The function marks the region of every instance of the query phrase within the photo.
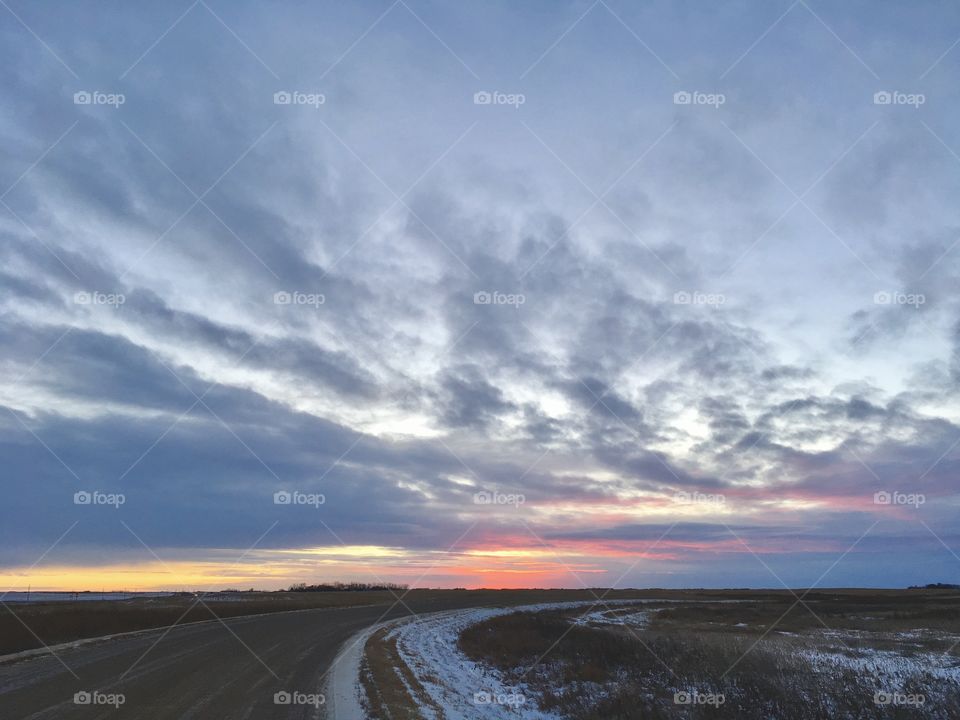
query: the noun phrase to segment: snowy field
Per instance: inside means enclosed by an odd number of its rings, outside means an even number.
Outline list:
[[[809,649],[801,650],[796,654],[804,659],[819,672],[829,673],[834,670],[843,669],[853,670],[859,675],[875,678],[881,688],[901,688],[914,678],[927,677],[956,684],[960,683],[960,668],[953,657],[947,654],[927,652],[908,655],[892,650],[882,650],[862,647],[850,650],[843,648],[831,650]]]
[[[431,705],[442,707],[447,720],[490,720],[507,717],[523,720],[560,720],[560,716],[539,710],[524,685],[508,685],[498,671],[469,660],[458,648],[458,636],[466,628],[491,618],[517,612],[538,612],[544,610],[563,610],[594,606],[596,602],[578,601],[573,602],[547,603],[505,608],[483,608],[449,611],[425,615],[395,625],[387,635],[387,640],[395,640],[402,661],[429,697],[424,699],[404,680],[408,693],[417,701],[419,714],[428,720],[440,720]],[[610,600],[603,603],[609,607],[639,604],[638,600]],[[614,622],[608,618],[604,622]]]
[[[465,629],[493,618],[516,613],[532,613],[548,610],[573,610],[567,621],[580,628],[620,626],[638,631],[648,630],[658,614],[675,601],[661,599],[596,602],[584,601],[535,604],[516,607],[493,607],[446,611],[388,624],[382,639],[395,645],[399,660],[393,667],[401,684],[415,704],[417,716],[432,720],[493,720],[500,717],[521,720],[562,720],[564,715],[539,708],[536,698],[543,696],[545,676],[530,680],[540,683],[536,689],[527,685],[521,673],[471,660],[459,648],[459,638]],[[942,641],[954,639],[949,634],[927,630],[874,632],[849,629],[797,633],[778,631],[770,649],[800,673],[811,672],[829,684],[833,680],[842,685],[850,673],[863,680],[880,696],[890,696],[922,679],[928,692],[924,710],[943,709],[951,689],[960,685],[960,665],[954,657],[924,645],[935,636]],[[365,706],[358,680],[360,657],[346,684],[357,698],[356,708]],[[581,692],[600,698],[608,692],[604,684],[579,683]],[[805,697],[802,683],[788,692]],[[727,623],[728,628],[748,627],[748,623]],[[666,677],[663,690],[674,691]],[[366,632],[364,639],[372,636],[376,628]],[[850,717],[849,713],[838,713],[837,717]],[[721,600],[713,604],[741,601]],[[934,713],[930,717],[945,717]]]

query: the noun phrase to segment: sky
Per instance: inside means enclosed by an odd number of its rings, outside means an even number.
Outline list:
[[[893,587],[960,580],[960,404],[960,6],[953,2],[778,0],[767,2],[429,2],[5,2],[0,6],[0,460],[0,589],[276,589],[297,582],[350,580],[436,587]]]

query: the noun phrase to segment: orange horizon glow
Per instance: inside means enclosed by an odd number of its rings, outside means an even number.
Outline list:
[[[661,539],[654,549],[650,540],[566,540],[547,545],[533,542],[531,536],[501,536],[479,539],[471,547],[443,552],[379,546],[333,546],[255,550],[238,563],[225,561],[222,549],[197,551],[211,559],[77,565],[46,565],[30,568],[0,568],[0,587],[12,591],[80,592],[85,591],[167,591],[236,589],[278,590],[299,582],[312,583],[341,581],[405,583],[415,587],[512,588],[601,586],[618,582],[624,566],[630,566],[638,572],[654,568],[649,563],[661,563],[719,554],[814,552],[838,550],[824,540],[769,539],[762,545],[748,548],[735,537],[703,541]]]

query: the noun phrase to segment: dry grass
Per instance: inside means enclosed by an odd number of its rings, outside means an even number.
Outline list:
[[[387,602],[393,598],[388,592],[366,593],[237,593],[238,600],[226,601],[208,598],[199,603],[190,595],[117,601],[93,601],[34,603],[29,604],[13,603],[0,607],[0,655],[42,647],[38,638],[48,645],[113,634],[168,626],[176,622],[186,623],[255,614],[314,608],[338,607]]]
[[[651,604],[651,622],[646,628],[571,625],[571,613],[551,612],[500,616],[469,628],[460,636],[460,647],[471,659],[497,667],[508,684],[525,683],[542,708],[576,720],[673,718],[762,719],[804,720],[808,718],[960,718],[960,686],[924,673],[911,677],[902,688],[883,688],[872,674],[842,667],[816,668],[795,651],[805,646],[844,651],[895,646],[903,654],[910,641],[898,642],[895,634],[910,629],[928,639],[917,651],[934,647],[942,653],[954,642],[948,635],[960,635],[960,599],[956,593],[908,592],[894,593],[813,593],[805,600],[831,631],[801,605],[787,612],[796,599],[780,593],[749,593],[743,603],[719,603],[704,594],[689,593],[689,603]],[[924,694],[929,700],[922,709],[874,705],[874,692],[887,689]],[[687,689],[724,694],[725,702],[718,706],[676,705],[673,692]],[[843,631],[841,639],[829,633]]]
[[[418,720],[422,717],[411,694],[411,690],[422,703],[434,708],[438,717],[443,717],[442,712],[430,700],[428,695],[402,660],[397,650],[395,639],[388,639],[389,627],[372,634],[366,643],[361,671],[361,682],[367,702],[365,715],[372,720]]]
[[[204,598],[204,604],[196,604],[193,596],[185,594],[162,598],[139,598],[122,601],[96,601],[0,604],[0,655],[81,639],[154,628],[167,627],[176,622],[184,623],[211,620],[215,615],[224,618],[255,614],[314,608],[343,607],[367,604],[391,605],[397,597],[389,591],[358,591],[354,592],[231,592],[232,601],[224,601],[213,595]],[[589,591],[535,590],[413,590],[404,596],[404,604],[419,612],[483,605],[515,605],[548,601],[591,599]],[[610,597],[636,596],[637,592],[615,591]]]
[[[780,631],[801,632],[830,628],[891,632],[911,630],[920,627],[947,633],[960,633],[960,594],[954,591],[885,591],[874,596],[858,593],[810,593],[800,605],[792,595],[755,593],[736,603],[698,603],[668,607],[656,615],[655,622],[659,627],[677,626],[687,629],[714,629],[710,625],[720,625],[737,632],[744,630],[734,627],[736,623],[746,623],[753,631],[762,632],[773,623]]]

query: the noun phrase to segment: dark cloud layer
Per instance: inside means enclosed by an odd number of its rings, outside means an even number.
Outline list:
[[[658,41],[670,73],[644,50],[603,12],[535,63],[582,8],[421,8],[431,33],[399,5],[351,49],[382,10],[210,3],[230,32],[201,3],[146,55],[156,37],[177,18],[169,8],[141,4],[115,9],[17,7],[46,46],[13,21],[0,25],[0,82],[9,101],[0,116],[0,365],[5,379],[0,418],[5,500],[0,509],[0,566],[26,567],[78,517],[83,529],[59,550],[74,562],[129,557],[130,537],[118,520],[178,557],[246,548],[276,522],[260,548],[264,551],[341,545],[401,548],[414,565],[446,550],[473,527],[461,546],[536,548],[587,557],[610,583],[637,558],[651,557],[624,580],[637,585],[676,570],[679,584],[768,584],[737,538],[775,555],[778,571],[809,582],[879,517],[885,524],[845,564],[851,581],[876,584],[945,579],[912,576],[909,557],[929,551],[930,529],[950,544],[955,525],[960,335],[957,165],[943,144],[954,146],[956,58],[948,55],[917,87],[932,99],[920,109],[874,106],[874,80],[822,26],[795,18],[734,64],[765,26],[755,8],[745,19],[719,7],[690,14],[666,2],[621,12]],[[887,78],[896,70],[857,20],[865,7],[823,9],[852,35],[847,41]],[[930,45],[892,17],[876,29],[923,72]],[[123,509],[77,507],[72,495],[83,489],[125,493]],[[272,493],[285,489],[325,495],[321,509],[276,506]],[[676,105],[672,93],[696,89],[726,94],[720,108]],[[525,92],[521,108],[473,104],[474,92]],[[878,491],[925,494],[922,508],[877,506]],[[122,106],[73,104],[75,91],[123,92]],[[519,509],[476,504],[482,490],[523,495]],[[274,104],[278,91],[325,94],[322,105]],[[886,550],[897,556],[895,573],[876,569],[872,558]],[[687,55],[690,36],[710,35]]]

